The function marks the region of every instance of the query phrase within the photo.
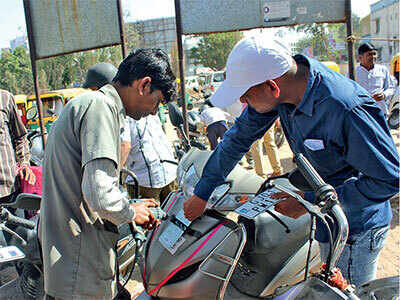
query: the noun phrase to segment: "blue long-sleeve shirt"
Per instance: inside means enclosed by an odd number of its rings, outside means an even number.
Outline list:
[[[195,189],[195,194],[203,199],[208,199],[215,187],[223,183],[225,178],[250,147],[255,140],[260,139],[279,116],[291,149],[295,153],[303,153],[325,181],[335,187],[342,207],[349,221],[350,235],[373,228],[389,224],[392,216],[391,208],[388,199],[399,192],[399,156],[382,112],[366,91],[353,81],[331,70],[319,62],[298,54],[294,58],[298,64],[306,64],[309,68],[309,75],[306,92],[299,105],[281,104],[272,111],[260,114],[249,106],[237,120],[233,127],[225,134],[224,138],[209,159],[203,171],[202,177]],[[306,193],[307,200],[312,201],[314,196],[310,193]]]

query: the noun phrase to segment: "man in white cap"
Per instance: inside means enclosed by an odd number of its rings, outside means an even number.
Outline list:
[[[399,191],[399,157],[382,112],[367,92],[356,83],[331,70],[319,62],[302,55],[291,56],[290,52],[278,41],[256,37],[250,37],[242,40],[235,46],[228,58],[226,69],[227,74],[225,82],[218,89],[211,100],[214,104],[222,106],[231,104],[238,99],[249,105],[229,131],[210,157],[203,171],[202,176],[194,191],[195,195],[186,200],[184,207],[185,215],[190,221],[203,214],[207,200],[215,188],[224,182],[225,178],[250,147],[255,140],[261,138],[279,116],[291,148],[294,153],[303,153],[325,181],[335,187],[340,202],[348,219],[350,230],[347,244],[338,263],[346,278],[358,286],[376,277],[377,258],[387,235],[392,215],[389,199]],[[286,194],[286,199],[274,207],[277,211],[290,217],[297,218],[305,213],[304,208],[293,198]],[[307,201],[315,201],[315,193],[308,192],[302,195]],[[327,241],[325,232],[317,232],[317,238],[323,242]]]

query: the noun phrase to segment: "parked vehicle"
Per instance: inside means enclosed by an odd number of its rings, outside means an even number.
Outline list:
[[[372,297],[379,292],[385,297],[377,299],[394,299],[398,294],[398,277],[368,283],[357,290],[352,286],[341,285],[331,276],[337,274],[335,264],[340,255],[347,240],[348,226],[346,218],[338,203],[335,190],[324,182],[302,155],[295,155],[295,162],[299,169],[261,184],[263,180],[256,175],[247,172],[238,165],[229,175],[226,182],[215,189],[208,202],[205,214],[192,222],[183,217],[183,203],[191,194],[211,153],[193,148],[180,160],[178,171],[178,180],[181,189],[170,195],[163,207],[170,221],[163,223],[149,235],[143,252],[145,256],[141,270],[145,291],[136,299],[193,299],[276,299],[376,299]],[[325,268],[320,272],[321,263],[318,246],[314,240],[316,219],[324,220],[328,212],[336,227],[330,239],[331,249]],[[273,210],[274,205],[281,199],[271,199],[268,194],[275,191],[284,191],[297,198],[309,213],[295,220],[281,215]],[[263,212],[253,219],[240,217],[237,222],[227,219],[227,214],[235,210],[245,213],[243,205],[251,204],[255,212]],[[319,195],[315,205],[304,200],[295,192],[296,187],[305,190],[313,190]]]
[[[27,103],[26,98],[27,100],[27,95],[21,94],[19,94],[14,96],[15,102],[16,102],[17,108],[20,114],[21,119],[24,125],[26,125],[27,120],[26,117]]]
[[[42,165],[42,161],[44,157],[44,153],[42,141],[42,135],[39,129],[29,130],[28,128],[28,132],[27,137],[29,143],[30,151],[31,156],[30,163],[33,166],[40,166]]]
[[[199,91],[200,86],[198,81],[198,77],[196,76],[188,76],[186,77],[185,78],[185,86],[187,89],[191,89],[197,92]]]
[[[338,64],[332,61],[323,61],[322,63],[332,70],[338,72],[336,73],[340,73],[340,69]]]
[[[176,158],[179,160],[190,148],[192,146],[202,150],[207,150],[206,142],[206,138],[200,128],[202,123],[197,113],[192,111],[188,113],[189,138],[185,135],[183,127],[183,115],[178,106],[174,103],[168,103],[168,113],[172,124],[175,128],[179,140],[174,142],[173,145],[175,152]]]
[[[89,90],[81,88],[70,88],[68,89],[64,89],[52,91],[47,92],[40,95],[43,107],[43,121],[47,131],[49,131],[52,123],[57,119],[62,109],[68,101],[77,96]],[[38,111],[36,105],[36,95],[32,95],[27,98],[27,120],[28,118],[27,127],[29,129],[35,129],[39,128]]]
[[[20,300],[43,299],[43,283],[42,262],[40,252],[40,247],[37,237],[37,226],[39,214],[32,220],[19,218],[17,226],[23,224],[15,230],[9,244],[18,247],[26,256],[20,259],[19,267],[20,273],[18,278],[0,287],[0,300]],[[128,224],[123,224],[118,227],[120,237],[117,244],[117,255],[119,270],[119,282],[124,285],[131,276],[138,256],[136,255],[145,239],[144,232],[137,226],[134,227]],[[19,194],[16,198],[14,202],[0,206],[1,211],[5,210],[5,207],[17,208],[25,210],[39,210],[40,206],[41,196],[32,194]],[[0,212],[0,223],[5,224],[16,218],[8,211],[5,219]],[[157,218],[162,219],[164,215],[163,211],[159,208],[151,208],[153,215]],[[136,176],[130,171],[122,168],[121,173],[132,177],[137,188],[138,186]],[[135,195],[138,195],[138,190],[136,189]]]
[[[395,92],[389,102],[389,109],[388,124],[391,129],[398,129],[399,127],[399,120],[400,100],[400,87],[399,85],[395,88]]]
[[[205,75],[204,86],[204,93],[207,97],[208,96],[212,95],[219,87],[225,79],[225,71],[217,71],[209,74]]]

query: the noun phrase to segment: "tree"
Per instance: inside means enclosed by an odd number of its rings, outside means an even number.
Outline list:
[[[15,94],[29,93],[33,90],[33,86],[31,66],[29,55],[23,46],[15,48],[13,52],[5,53],[2,54],[0,60],[0,88],[7,90]]]
[[[311,47],[313,50],[313,55],[320,60],[332,60],[342,64],[344,60],[347,60],[347,52],[346,48],[342,49],[335,47],[340,44],[345,45],[346,43],[346,24],[314,24],[304,24],[296,26],[292,29],[298,32],[302,32],[307,35],[296,43],[294,51],[297,53],[302,53],[304,49]],[[352,16],[353,34],[357,36],[361,36],[360,18],[353,14]]]
[[[235,45],[243,36],[243,32],[228,32],[226,33],[208,34],[201,37],[198,46],[191,49],[190,52],[190,59],[194,59],[194,64],[198,65],[202,65],[205,67],[209,67],[216,70],[220,70],[224,68],[229,54]]]

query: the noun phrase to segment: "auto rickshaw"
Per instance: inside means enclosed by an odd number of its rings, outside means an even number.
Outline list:
[[[48,133],[52,123],[57,119],[63,108],[71,99],[89,90],[81,88],[70,88],[68,89],[64,89],[51,91],[41,94],[40,98],[42,102],[43,108],[43,120],[45,127]],[[39,128],[38,111],[36,105],[36,95],[32,95],[27,98],[27,107],[31,108],[27,110],[27,129],[35,129]]]
[[[397,81],[397,85],[395,87],[395,91],[391,99],[386,100],[388,101],[389,109],[388,124],[391,129],[398,129],[400,126],[400,85],[399,79],[400,65],[400,52],[396,54],[395,54],[392,59],[390,65],[390,71],[391,75],[395,77]]]
[[[322,63],[332,70],[336,71],[336,72],[340,73],[340,70],[338,64],[332,61],[323,61]]]
[[[26,116],[27,104],[26,99],[27,101],[27,95],[21,94],[19,94],[14,96],[15,101],[17,106],[17,109],[20,115],[22,121],[25,126],[27,122]]]
[[[400,70],[400,52],[396,53],[391,60],[390,65],[390,71],[391,75],[392,75],[396,78],[398,86],[400,84],[400,80],[399,76]]]

